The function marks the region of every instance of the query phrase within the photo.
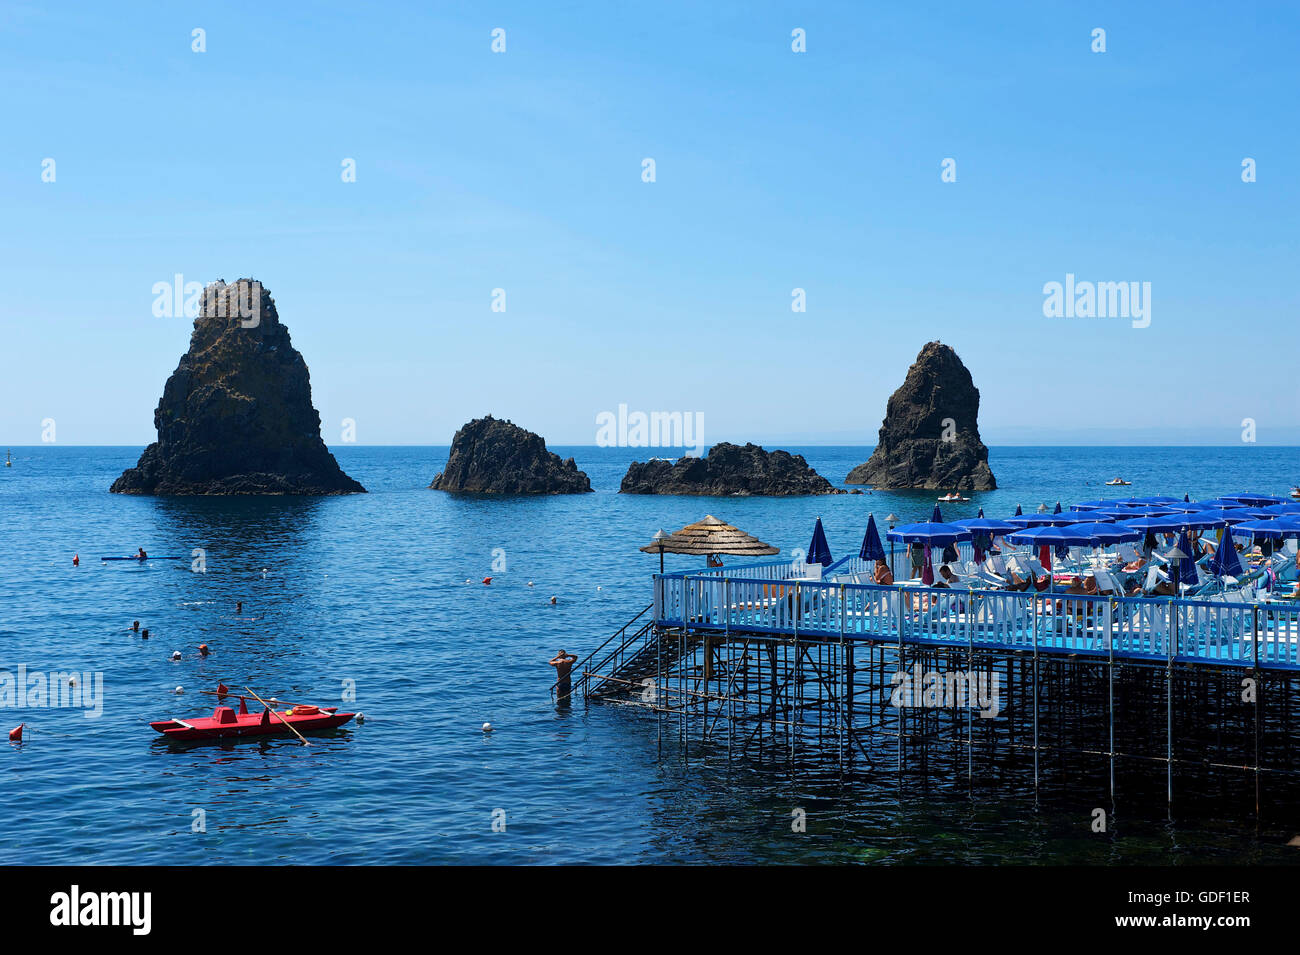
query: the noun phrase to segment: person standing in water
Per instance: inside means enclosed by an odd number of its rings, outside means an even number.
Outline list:
[[[560,649],[555,658],[549,661],[550,665],[556,668],[557,680],[557,701],[567,700],[571,693],[570,673],[573,665],[577,660],[577,656]]]

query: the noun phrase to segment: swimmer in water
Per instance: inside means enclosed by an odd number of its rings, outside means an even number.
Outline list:
[[[132,622],[133,623],[129,631],[137,633],[140,631],[140,622],[137,620]]]

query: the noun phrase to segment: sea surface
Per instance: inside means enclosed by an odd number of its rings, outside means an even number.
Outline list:
[[[942,775],[921,786],[887,771],[846,782],[829,772],[793,773],[659,740],[655,717],[624,707],[552,703],[550,659],[560,647],[583,655],[648,604],[657,558],[637,551],[658,528],[673,530],[710,512],[783,549],[807,548],[815,517],[822,516],[835,557],[858,549],[868,513],[926,520],[934,494],[871,494],[791,499],[619,496],[621,474],[645,449],[553,448],[589,473],[595,494],[488,500],[427,490],[446,458],[446,447],[333,448],[343,468],[371,492],[350,497],[165,499],[111,495],[107,488],[141,448],[14,447],[14,467],[0,470],[0,672],[103,674],[102,715],[66,708],[0,710],[5,730],[26,721],[26,742],[0,747],[0,863],[743,863],[796,862],[949,863],[1288,862],[1300,857],[1285,841],[1300,830],[1300,818],[1259,828],[1240,804],[1206,816],[1116,807],[1107,833],[1097,835],[1079,807],[1043,805],[1019,779],[976,788]],[[1206,496],[1249,490],[1285,494],[1300,478],[1296,448],[993,448],[990,461],[1001,488],[943,510],[948,518],[1099,497],[1164,493]],[[210,714],[217,681],[295,702],[340,703],[351,687],[365,720],[301,747],[293,738],[183,747],[165,742],[147,726],[151,720]],[[870,448],[792,447],[837,484]],[[134,552],[185,560],[103,564],[99,557]],[[791,832],[792,806],[808,812],[807,832]],[[700,566],[701,559],[668,556],[669,570]],[[1117,473],[1134,481],[1131,489],[1100,486]],[[127,631],[134,619],[153,632],[148,642]],[[194,551],[203,550],[205,573],[192,568]]]

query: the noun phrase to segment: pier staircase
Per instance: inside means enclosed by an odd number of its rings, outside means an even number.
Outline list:
[[[590,700],[631,694],[636,692],[644,679],[653,678],[660,669],[673,663],[679,653],[678,641],[664,641],[662,647],[653,630],[653,620],[642,621],[653,607],[648,605],[582,660],[574,665],[572,695],[580,695]],[[559,682],[552,687],[552,696],[557,695]]]

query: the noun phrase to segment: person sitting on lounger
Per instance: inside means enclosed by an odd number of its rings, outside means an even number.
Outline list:
[[[941,579],[937,580],[933,585],[936,588],[950,588],[955,584],[959,583],[958,579],[947,564],[942,564],[939,569]]]
[[[1122,570],[1128,572],[1134,572],[1139,570],[1145,566],[1148,560],[1147,556],[1139,555],[1136,559],[1123,565]]]
[[[872,577],[875,584],[880,585],[892,585],[894,582],[894,577],[886,561],[882,559],[878,559],[875,564]]]

